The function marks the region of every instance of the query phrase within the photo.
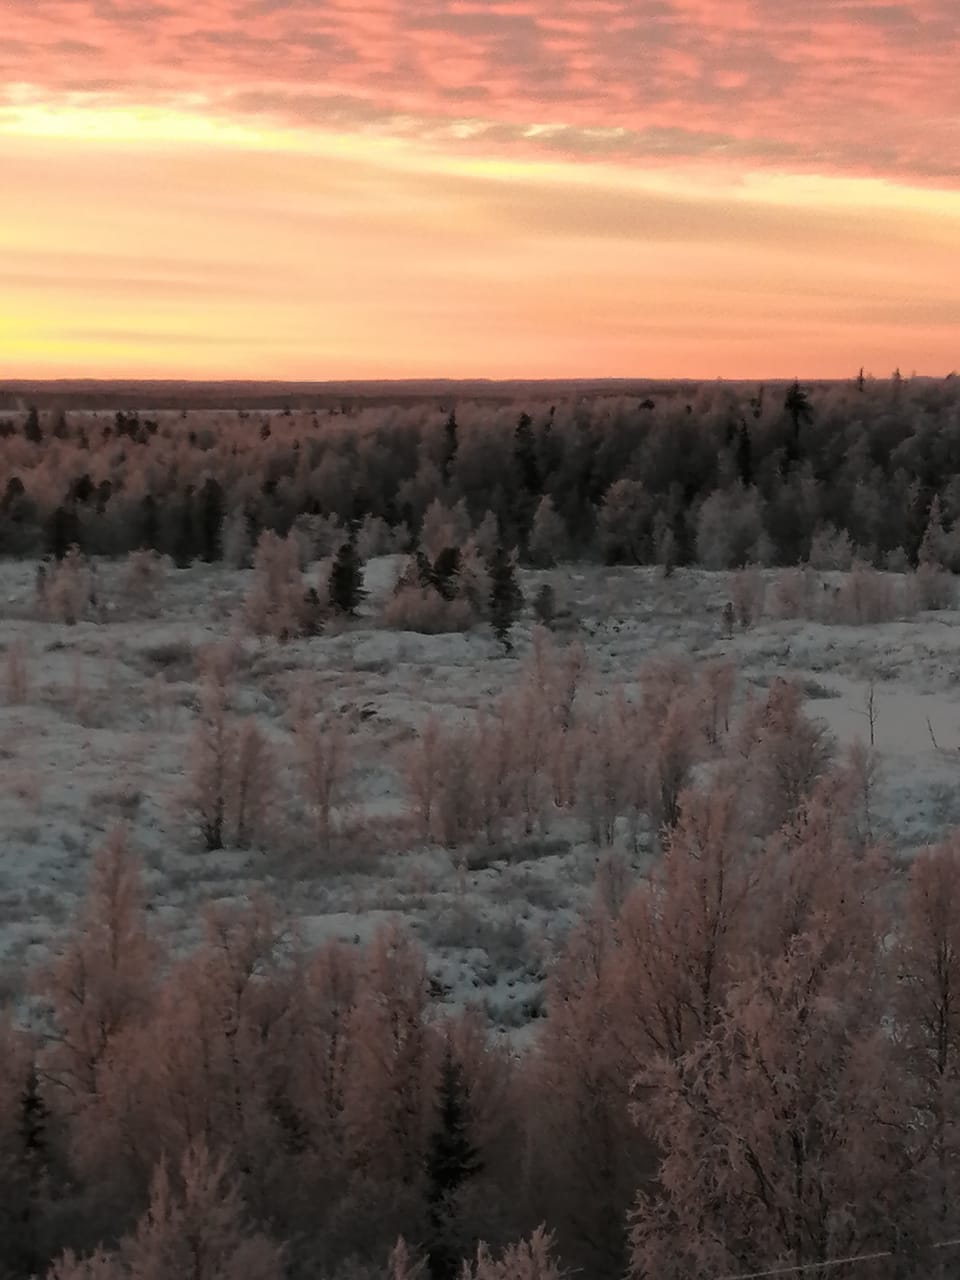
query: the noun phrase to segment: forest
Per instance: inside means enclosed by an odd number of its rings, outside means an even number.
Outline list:
[[[13,409],[0,414],[0,552],[6,613],[0,644],[0,931],[27,930],[16,976],[0,967],[0,1279],[15,1280],[738,1280],[759,1274],[916,1280],[960,1275],[960,818],[953,800],[957,752],[929,716],[955,683],[956,573],[960,568],[960,381],[895,378],[832,384],[655,388],[652,395],[284,410]],[[898,682],[914,670],[940,790],[911,826],[895,788]],[[861,727],[844,743],[818,715],[831,682],[865,690]],[[519,956],[529,980],[521,1017],[494,1019],[490,993]],[[14,863],[34,857],[43,886],[10,924]],[[311,933],[322,914],[349,917],[346,938]],[[463,990],[453,991],[451,956],[469,959]]]
[[[500,540],[531,565],[584,557],[610,564],[701,565],[712,570],[752,564],[848,568],[853,561],[896,570],[916,565],[925,536],[935,539],[947,568],[960,568],[960,548],[950,536],[960,511],[960,379],[912,379],[895,377],[813,385],[658,387],[650,397],[572,396],[555,404],[347,405],[344,412],[219,410],[154,412],[52,409],[0,415],[0,555],[61,557],[72,544],[91,556],[152,549],[185,566],[195,559],[245,562],[263,530],[285,537],[294,529],[317,555],[326,555],[350,527],[358,530],[365,555],[411,550],[446,517],[461,545],[471,535]]]

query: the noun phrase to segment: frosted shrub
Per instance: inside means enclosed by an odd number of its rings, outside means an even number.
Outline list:
[[[920,563],[907,584],[907,598],[918,610],[929,611],[953,609],[956,605],[956,591],[955,580],[952,574],[929,562]]]
[[[209,673],[201,689],[199,714],[191,741],[186,804],[207,851],[215,851],[227,845],[243,849],[268,840],[277,792],[277,771],[273,747],[252,718],[233,716],[228,709],[228,682]]]
[[[136,607],[151,606],[155,612],[158,597],[167,575],[168,562],[154,550],[139,550],[128,553],[120,582],[120,593],[125,602]]]
[[[704,501],[697,518],[696,543],[698,560],[706,569],[735,568],[756,557],[755,550],[764,534],[759,497],[755,491],[738,484],[729,489],[713,491]]]
[[[351,746],[345,727],[336,720],[322,720],[314,718],[297,726],[296,745],[300,765],[303,797],[312,819],[316,844],[320,853],[328,852],[337,833],[337,821],[347,804],[346,788],[351,766]]]
[[[802,695],[796,684],[777,678],[770,689],[765,703],[754,703],[748,706],[737,730],[739,750],[747,762],[745,773],[750,779],[759,805],[759,816],[767,831],[774,830],[795,815],[800,805],[812,792],[817,781],[825,774],[833,759],[835,744],[825,725],[807,718],[802,711]]]
[[[899,614],[898,603],[892,579],[868,565],[858,562],[845,578],[829,600],[826,620],[849,625],[867,625],[894,620]]]
[[[470,605],[478,619],[484,617],[488,614],[492,584],[488,566],[488,561],[483,552],[484,543],[479,535],[467,540],[462,549],[459,577],[458,595]]]
[[[28,699],[30,681],[27,657],[27,646],[22,637],[18,637],[8,646],[5,657],[4,680],[4,693],[7,704],[11,706],[25,703]]]
[[[300,569],[298,544],[295,538],[282,539],[268,530],[262,534],[258,543],[254,563],[254,580],[244,602],[243,611],[247,625],[255,634],[272,636],[281,641],[296,637],[320,621],[309,616],[313,613],[320,614],[323,608],[323,600],[317,594],[315,610],[311,610],[312,599]]]
[[[542,1225],[531,1235],[530,1240],[507,1246],[499,1258],[495,1258],[484,1243],[479,1245],[475,1264],[464,1263],[460,1280],[565,1280],[571,1273],[562,1268],[553,1255],[554,1240]]]
[[[456,732],[446,735],[438,780],[434,825],[434,833],[439,842],[450,849],[474,839],[482,821],[474,771],[475,765],[470,737],[467,733]]]
[[[807,565],[801,568],[786,569],[779,574],[773,586],[773,608],[776,615],[783,619],[809,618],[813,615],[817,589],[816,576]]]
[[[733,575],[731,586],[731,597],[735,612],[736,619],[740,626],[745,629],[750,627],[759,620],[763,613],[766,586],[762,572],[757,566],[748,566]]]
[[[396,554],[402,550],[407,537],[406,527],[401,529],[393,528],[381,517],[368,514],[362,522],[357,538],[357,547],[360,558],[364,562],[374,557]]]
[[[291,532],[297,545],[300,561],[303,566],[314,560],[321,560],[334,554],[346,539],[346,532],[335,517],[303,514],[296,518]]]
[[[835,526],[828,524],[817,527],[813,536],[809,556],[809,565],[815,570],[850,570],[854,557],[854,548],[848,531],[838,531]]]
[[[730,714],[736,679],[736,670],[733,663],[728,661],[712,661],[701,667],[697,684],[697,698],[701,719],[701,731],[707,742],[712,745],[717,743],[721,735],[729,731]]]
[[[448,510],[439,499],[434,499],[424,513],[419,542],[432,561],[446,548],[461,546],[470,535],[471,525],[465,504],[461,501],[453,508]]]
[[[226,516],[221,527],[221,544],[223,559],[228,566],[235,569],[247,569],[251,567],[255,548],[255,540],[251,520],[245,510],[239,509],[231,512]]]
[[[630,777],[640,767],[622,733],[614,732],[612,723],[605,717],[579,727],[579,766],[576,788],[576,805],[578,813],[587,825],[590,841],[596,845],[608,847],[614,842],[617,818],[628,809]]]
[[[693,767],[700,755],[700,735],[697,722],[698,707],[695,699],[689,695],[677,695],[671,701],[661,723],[657,728],[654,747],[646,767],[648,812],[656,828],[673,828],[679,819],[681,794],[690,786]]]
[[[187,796],[187,806],[194,819],[206,851],[215,851],[223,848],[226,840],[227,813],[233,782],[232,776],[236,747],[236,726],[228,713],[226,692],[221,684],[210,681],[201,689],[199,714],[190,746],[190,771]]]
[[[43,599],[48,619],[72,625],[91,615],[96,603],[93,575],[86,560],[76,547],[72,547],[61,562],[53,567],[47,578]]]
[[[907,573],[910,569],[910,563],[908,557],[902,546],[898,546],[887,553],[884,559],[884,567],[888,573]]]
[[[384,606],[381,616],[381,623],[385,628],[429,634],[437,634],[468,631],[476,619],[469,602],[461,598],[446,601],[434,588],[409,585],[400,588]]]
[[[561,516],[557,513],[553,499],[548,494],[541,499],[535,514],[529,538],[527,551],[532,563],[542,567],[551,567],[564,557],[568,542],[566,526]]]

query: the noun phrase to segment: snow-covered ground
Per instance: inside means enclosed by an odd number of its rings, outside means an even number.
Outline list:
[[[516,847],[479,848],[473,855],[414,845],[393,753],[431,710],[449,720],[474,714],[514,681],[529,655],[532,620],[529,609],[515,630],[515,653],[506,657],[486,626],[461,634],[430,636],[381,630],[378,609],[396,579],[398,561],[385,557],[366,566],[368,598],[357,622],[285,645],[244,633],[237,612],[252,575],[212,565],[168,572],[157,594],[133,610],[117,605],[122,565],[102,564],[98,571],[104,621],[68,625],[40,619],[35,599],[35,563],[0,563],[0,671],[9,685],[10,652],[24,652],[26,684],[17,694],[0,686],[0,997],[22,992],[25,972],[61,929],[84,892],[92,851],[113,821],[127,819],[146,866],[153,910],[177,943],[196,937],[202,903],[265,889],[290,913],[308,944],[336,937],[364,942],[379,923],[400,917],[422,938],[438,989],[454,1001],[483,1001],[498,1026],[516,1031],[537,1014],[548,956],[589,894],[599,853],[576,821],[560,837]],[[730,576],[685,569],[665,580],[657,570],[574,566],[520,575],[528,602],[546,580],[575,614],[589,666],[585,698],[631,683],[645,658],[670,652],[705,660],[731,656],[739,671],[739,694],[767,688],[776,676],[796,677],[808,695],[808,713],[822,718],[842,744],[869,737],[868,692],[873,685],[875,743],[883,763],[876,813],[879,832],[905,854],[960,822],[960,612],[923,613],[909,620],[859,627],[765,618],[729,636],[722,611],[731,594]],[[351,721],[354,746],[353,815],[362,817],[353,847],[319,859],[295,850],[201,852],[182,802],[204,647],[235,634],[240,645],[235,706],[280,738],[303,691]]]

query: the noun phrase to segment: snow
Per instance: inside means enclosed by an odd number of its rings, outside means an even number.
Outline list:
[[[306,944],[366,942],[383,922],[404,920],[425,945],[434,982],[451,1003],[480,1002],[500,1027],[517,1037],[537,1011],[544,974],[553,950],[587,899],[598,854],[573,819],[550,844],[476,854],[412,847],[402,788],[390,754],[431,711],[450,721],[470,717],[513,683],[530,651],[531,616],[516,627],[515,653],[506,657],[485,626],[466,634],[430,636],[380,630],[377,609],[394,584],[401,562],[392,555],[366,567],[367,603],[355,624],[283,646],[245,634],[236,616],[251,574],[207,565],[169,572],[147,610],[131,611],[120,594],[121,564],[98,565],[106,621],[68,625],[39,618],[34,598],[35,563],[0,562],[0,651],[20,641],[27,653],[28,687],[23,703],[3,701],[4,654],[0,652],[0,993],[22,991],[25,971],[62,928],[83,893],[92,852],[113,820],[127,819],[144,860],[153,911],[178,946],[198,937],[202,904],[241,897],[262,886],[290,915]],[[731,592],[730,575],[689,570],[665,579],[655,570],[579,566],[521,574],[528,602],[547,580],[577,616],[591,674],[583,696],[588,704],[621,684],[631,689],[642,661],[671,651],[701,660],[732,657],[740,671],[740,693],[767,688],[777,676],[797,677],[808,696],[807,712],[822,719],[842,745],[869,737],[866,692],[875,685],[875,741],[882,767],[877,804],[878,829],[904,858],[960,821],[960,613],[944,612],[861,628],[765,617],[749,630],[725,633],[721,611]],[[358,752],[350,820],[362,819],[354,843],[332,855],[270,851],[202,853],[183,815],[182,795],[203,647],[233,637],[239,647],[237,711],[256,716],[272,739],[285,742],[296,691],[309,683],[321,708],[348,716]]]

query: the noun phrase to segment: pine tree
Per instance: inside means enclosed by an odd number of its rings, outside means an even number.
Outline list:
[[[340,547],[330,572],[328,588],[331,605],[335,610],[348,616],[355,616],[358,608],[366,594],[363,585],[363,570],[357,547],[355,527],[346,542]]]
[[[502,543],[498,541],[488,565],[491,583],[490,602],[490,618],[495,633],[507,653],[513,652],[509,637],[510,630],[516,619],[523,602],[522,592],[517,581],[512,558]]]

